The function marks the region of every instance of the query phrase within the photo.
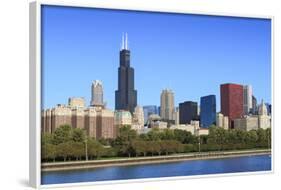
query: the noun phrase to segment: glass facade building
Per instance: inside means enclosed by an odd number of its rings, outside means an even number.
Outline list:
[[[200,127],[204,128],[208,128],[210,125],[215,124],[216,120],[216,99],[215,95],[209,95],[200,98]]]

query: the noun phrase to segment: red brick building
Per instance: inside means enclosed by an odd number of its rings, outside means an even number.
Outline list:
[[[238,84],[233,84],[227,83],[229,84],[223,84],[220,86],[221,104],[221,112],[224,116],[228,116],[229,118],[229,127],[232,128],[234,127],[234,119],[239,118],[241,118],[243,115],[243,86]]]

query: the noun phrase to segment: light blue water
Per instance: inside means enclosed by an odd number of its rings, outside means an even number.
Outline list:
[[[231,158],[217,159],[203,160],[185,161],[169,163],[149,164],[142,165],[120,166],[78,170],[66,171],[46,172],[42,172],[42,176],[41,183],[44,184],[75,183],[76,182],[89,182],[111,180],[133,179],[146,178],[161,177],[184,176],[196,175],[230,173],[241,172],[262,171],[266,171],[271,170],[271,157],[268,155],[260,155],[258,156],[246,156]]]

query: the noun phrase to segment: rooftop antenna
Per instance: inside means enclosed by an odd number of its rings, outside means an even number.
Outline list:
[[[125,33],[125,49],[128,50],[128,35],[129,34]]]
[[[125,47],[124,46],[124,33],[122,33],[122,40],[121,49],[122,51]]]

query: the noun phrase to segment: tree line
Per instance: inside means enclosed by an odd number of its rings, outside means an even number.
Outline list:
[[[227,130],[213,125],[209,129],[209,135],[194,136],[190,132],[177,129],[166,129],[162,130],[155,128],[144,134],[139,134],[129,126],[124,126],[119,129],[117,139],[95,139],[87,136],[85,131],[83,129],[73,128],[68,125],[62,125],[51,134],[47,133],[42,134],[41,143],[42,148],[41,153],[43,162],[75,160],[84,160],[103,159],[117,157],[129,157],[167,155],[177,153],[183,153],[203,151],[214,151],[235,150],[259,148],[271,148],[271,129],[261,129],[248,131],[238,130],[237,129]]]

